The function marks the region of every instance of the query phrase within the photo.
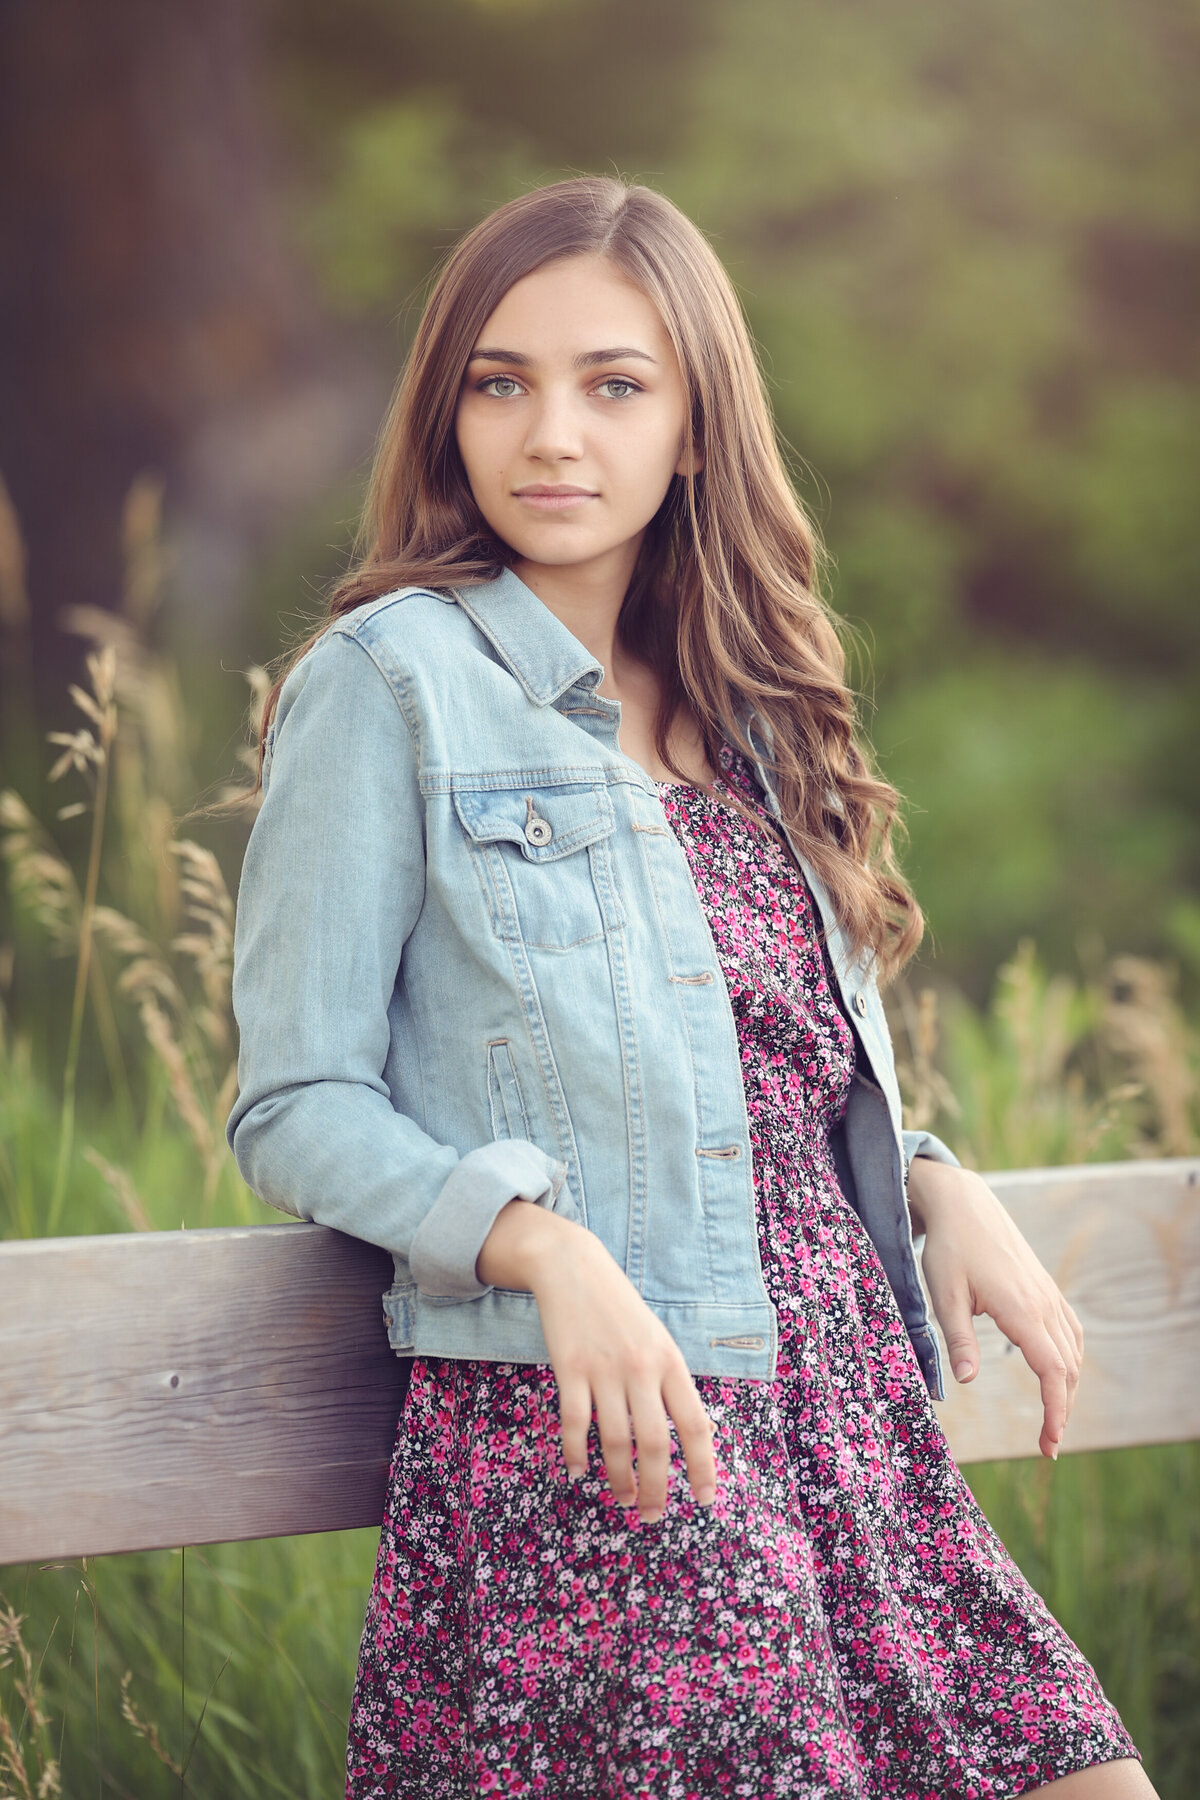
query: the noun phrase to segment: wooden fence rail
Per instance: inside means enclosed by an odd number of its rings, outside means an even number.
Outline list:
[[[393,1276],[389,1255],[322,1227],[299,1224],[38,1240],[0,1244],[0,1563],[377,1525],[407,1368],[390,1353],[379,1297]],[[993,1174],[989,1179],[1081,1316],[1087,1338],[1084,1376],[1064,1450],[1200,1438],[1200,1159]],[[1039,1423],[1037,1380],[987,1320],[980,1320],[983,1367],[971,1388],[953,1390],[940,1415],[960,1462],[1035,1454]]]

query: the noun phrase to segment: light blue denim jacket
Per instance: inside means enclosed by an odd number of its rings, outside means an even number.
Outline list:
[[[580,1221],[599,1236],[675,1339],[694,1373],[771,1378],[778,1334],[758,1254],[748,1123],[732,1007],[688,866],[647,773],[618,749],[619,704],[595,693],[603,668],[515,575],[451,595],[403,589],[335,621],[286,678],[265,750],[263,802],[249,838],[237,902],[233,996],[240,1033],[239,1092],[226,1132],[247,1185],[266,1202],[388,1248],[397,1278],[383,1299],[391,1343],[398,1354],[548,1362],[534,1296],[480,1284],[475,1260],[499,1209],[516,1196]],[[870,965],[853,958],[819,881],[804,862],[859,1055],[845,1123],[834,1142],[842,1184],[874,1241],[932,1392],[942,1396],[936,1347],[918,1277],[905,1195],[908,1159],[917,1154],[956,1160],[931,1134],[904,1132],[889,1034]],[[779,805],[761,762],[758,774],[773,813]]]

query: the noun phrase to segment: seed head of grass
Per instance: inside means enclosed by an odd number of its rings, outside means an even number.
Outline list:
[[[126,1670],[121,1681],[121,1713],[136,1734],[145,1741],[159,1761],[177,1777],[182,1777],[183,1770],[163,1745],[160,1733],[154,1723],[142,1718],[132,1700],[129,1691],[133,1676],[131,1670]]]
[[[41,1700],[40,1669],[35,1670],[33,1657],[23,1637],[25,1614],[18,1614],[8,1602],[0,1602],[0,1669],[13,1668],[12,1690],[20,1705],[20,1718],[15,1728],[5,1709],[0,1711],[0,1777],[6,1782],[0,1800],[52,1800],[62,1792],[58,1763],[43,1754],[41,1735],[49,1721]],[[40,1766],[31,1774],[31,1758]]]
[[[78,942],[83,900],[71,868],[19,795],[13,789],[0,790],[0,831],[3,835],[2,852],[9,865],[11,890],[15,902],[45,930],[55,953],[66,954],[73,952]]]
[[[94,1146],[88,1145],[83,1150],[83,1157],[98,1170],[113,1196],[121,1213],[130,1229],[147,1233],[156,1227],[128,1172],[108,1161]]]
[[[1196,1042],[1175,999],[1172,974],[1162,966],[1131,954],[1114,957],[1107,970],[1105,1003],[1101,1031],[1106,1046],[1126,1068],[1134,1086],[1144,1091],[1150,1109],[1149,1132],[1143,1148],[1146,1153],[1183,1156],[1195,1150],[1200,1139],[1194,1117],[1197,1094]]]
[[[176,1036],[169,1018],[152,994],[143,991],[139,1004],[139,1013],[146,1037],[152,1051],[165,1069],[176,1108],[200,1155],[207,1160],[213,1156],[215,1146],[213,1124],[197,1094],[185,1053]]]

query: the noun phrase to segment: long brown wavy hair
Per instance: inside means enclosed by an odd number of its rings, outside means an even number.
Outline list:
[[[682,778],[667,739],[678,709],[689,707],[702,731],[712,767],[722,738],[749,752],[738,709],[748,703],[771,730],[773,771],[784,821],[817,872],[856,951],[875,950],[881,979],[897,973],[924,935],[922,913],[895,863],[893,841],[900,796],[875,770],[862,740],[835,620],[819,591],[820,543],[787,477],[749,332],[726,271],[702,234],[673,204],[652,189],[607,178],[583,178],[544,186],[501,206],[459,242],[434,285],[382,429],[354,565],[331,593],[327,619],[289,653],[264,705],[259,742],[259,784],[265,740],[285,676],[337,617],[404,585],[449,590],[495,579],[512,554],[489,530],[472,496],[455,440],[456,407],[469,358],[489,317],[515,282],[554,259],[583,254],[605,256],[655,303],[676,350],[689,402],[685,434],[686,463],[703,460],[699,473],[676,477],[647,533],[617,622],[622,645],[654,668],[662,685],[655,744],[665,765]]]

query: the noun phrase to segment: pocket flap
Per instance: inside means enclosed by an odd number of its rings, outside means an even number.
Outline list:
[[[612,833],[614,821],[612,803],[605,788],[590,786],[529,787],[518,789],[454,789],[454,803],[459,818],[468,835],[478,843],[505,841],[516,844],[526,859],[536,862],[555,860]]]

